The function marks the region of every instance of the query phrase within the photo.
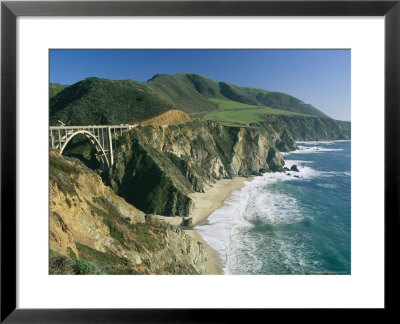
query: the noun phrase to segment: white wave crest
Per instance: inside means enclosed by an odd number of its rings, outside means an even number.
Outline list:
[[[337,143],[345,142],[349,142],[352,140],[333,140],[329,141],[296,141],[296,143],[301,144],[318,145],[331,145]]]
[[[298,145],[298,149],[290,152],[288,153],[293,154],[302,154],[317,153],[330,152],[339,151],[343,151],[343,149],[328,148],[320,146],[308,146]]]

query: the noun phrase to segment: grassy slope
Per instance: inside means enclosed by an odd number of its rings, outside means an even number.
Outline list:
[[[49,97],[50,99],[54,97],[56,95],[63,90],[68,87],[67,85],[63,85],[56,83],[50,83],[49,86]]]
[[[177,108],[182,110],[190,114],[194,113],[212,111],[216,109],[217,105],[209,100],[209,97],[213,97],[218,96],[218,83],[217,81],[193,74],[181,73],[174,75],[157,75],[146,82],[146,85],[152,89],[164,100]]]
[[[241,125],[245,124],[261,122],[266,120],[268,115],[279,115],[294,116],[311,117],[311,118],[316,116],[307,115],[293,112],[265,107],[266,108],[253,109],[231,110],[211,112],[206,114],[203,119],[214,121],[226,125]]]
[[[210,98],[209,100],[218,105],[218,108],[226,110],[231,109],[243,109],[252,108],[256,108],[258,107],[254,105],[250,105],[234,101],[225,99],[217,98]]]

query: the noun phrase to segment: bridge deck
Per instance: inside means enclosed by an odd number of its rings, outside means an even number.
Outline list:
[[[122,129],[130,129],[136,127],[137,125],[97,125],[89,126],[91,125],[87,126],[50,126],[49,129],[52,130],[64,130],[69,129],[80,130],[97,129],[102,128],[106,129],[110,128],[115,129],[115,128]]]

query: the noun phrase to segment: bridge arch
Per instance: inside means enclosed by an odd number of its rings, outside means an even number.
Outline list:
[[[62,154],[65,148],[68,144],[72,138],[79,134],[83,134],[84,135],[90,140],[92,144],[94,144],[97,151],[103,163],[107,165],[107,167],[110,167],[110,163],[106,153],[104,149],[98,140],[91,132],[84,130],[77,130],[70,134],[68,134],[68,137],[61,147],[60,152]]]

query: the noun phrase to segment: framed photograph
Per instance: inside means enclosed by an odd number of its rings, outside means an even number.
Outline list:
[[[4,1],[1,7],[2,38],[1,153],[1,320],[9,323],[26,322],[224,322],[272,309],[393,309],[395,300],[391,296],[398,283],[393,262],[399,231],[398,221],[399,25],[399,1],[218,1],[34,2]]]

